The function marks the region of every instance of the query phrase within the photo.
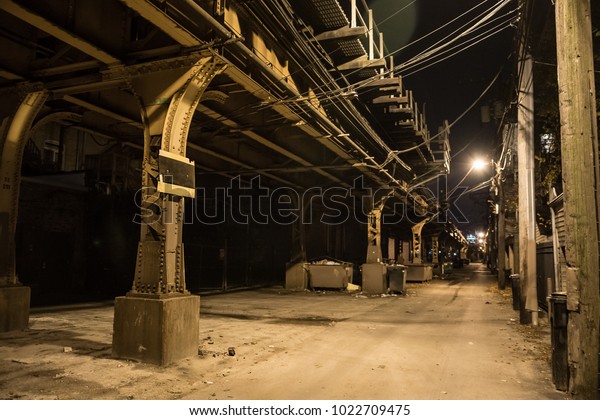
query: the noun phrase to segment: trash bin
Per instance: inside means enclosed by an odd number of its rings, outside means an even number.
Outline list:
[[[568,314],[567,309],[567,298],[565,293],[554,293],[548,298],[551,308],[551,316],[550,320],[551,324],[551,339],[552,353],[551,357],[552,365],[552,376],[553,382],[557,390],[566,391],[568,388],[568,358],[567,335]]]
[[[388,265],[387,269],[388,287],[391,292],[405,293],[406,285],[406,277],[407,267],[403,265]]]
[[[512,274],[512,269],[510,268],[505,268],[504,271],[504,283],[503,287],[500,287],[503,289],[510,285],[511,284],[511,280],[510,277]]]
[[[520,279],[519,274],[513,274],[509,276],[511,284],[512,290],[513,309],[515,310],[519,310],[520,308]]]
[[[345,289],[349,283],[352,283],[353,265],[350,263],[328,260],[323,260],[308,263],[309,283],[310,288],[330,288]]]

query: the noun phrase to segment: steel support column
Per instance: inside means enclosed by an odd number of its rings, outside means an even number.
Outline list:
[[[382,261],[382,248],[381,244],[382,240],[381,223],[382,207],[371,210],[368,216],[367,230],[368,240],[367,248],[366,263],[362,265],[362,288],[367,293],[386,293],[388,288],[387,275],[387,266]]]
[[[159,166],[161,153],[166,152],[185,161],[187,138],[193,115],[204,91],[214,77],[224,69],[224,65],[218,58],[208,55],[189,68],[167,70],[132,77],[130,85],[139,99],[144,127],[144,156],[142,172],[141,236],[138,248],[135,277],[131,291],[116,300],[113,342],[113,355],[163,365],[196,354],[198,342],[199,297],[190,295],[186,288],[182,237],[184,198],[177,190],[167,192],[159,190],[160,175],[165,175],[165,170]]]
[[[49,95],[46,91],[38,91],[26,95],[13,115],[4,119],[0,128],[2,151],[0,167],[1,186],[0,191],[0,242],[2,246],[0,250],[0,332],[25,329],[28,325],[30,297],[30,289],[21,285],[17,277],[15,260],[15,237],[19,199],[20,177],[22,160],[25,146],[29,138],[30,129],[35,118]]]
[[[412,243],[413,249],[412,264],[422,264],[422,237],[421,233],[424,226],[429,220],[429,217],[411,227],[412,235]]]
[[[367,226],[368,232],[368,245],[367,250],[366,263],[382,263],[382,249],[381,244],[382,240],[381,231],[381,217],[382,209],[374,209],[369,213]]]
[[[438,264],[439,262],[439,237],[435,234],[432,238],[432,263],[434,264]]]

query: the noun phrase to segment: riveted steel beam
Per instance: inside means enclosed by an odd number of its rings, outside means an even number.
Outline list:
[[[184,46],[189,47],[197,46],[202,43],[198,38],[184,28],[177,22],[166,14],[163,10],[159,9],[152,1],[146,0],[122,0],[122,2],[130,8],[138,13],[147,20],[155,25],[171,38]]]
[[[314,166],[314,164],[296,154],[258,134],[251,130],[241,129],[239,124],[231,119],[224,116],[204,105],[200,104],[197,109],[201,113],[211,118],[219,121],[231,128],[240,129],[241,134],[250,139],[294,161],[307,168],[313,168],[313,171],[333,181],[338,184],[349,187],[349,185],[333,175],[320,168]]]

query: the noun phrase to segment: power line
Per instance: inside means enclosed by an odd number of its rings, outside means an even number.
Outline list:
[[[469,40],[465,40],[464,42],[452,47],[436,56],[431,56],[421,62],[409,67],[415,67],[431,59],[436,58],[441,55],[449,52],[466,44],[469,44],[462,48],[425,66],[404,74],[404,78],[410,76],[433,65],[438,64],[460,53],[461,53],[485,40],[510,27],[514,19],[512,16],[511,18],[480,34]]]
[[[395,12],[388,16],[388,17],[377,23],[376,22],[376,26],[381,25],[387,21],[403,11],[415,3],[416,3],[417,0],[413,0],[413,1],[409,3]]]
[[[321,89],[326,85],[322,85],[318,87],[323,93],[314,96],[319,100],[323,100],[332,101],[342,96],[346,92],[360,88],[381,77],[389,75],[391,71],[399,71],[410,65],[416,65],[419,61],[424,59],[435,52],[441,51],[443,48],[455,42],[459,39],[474,32],[477,29],[484,29],[486,24],[482,26],[482,22],[489,20],[492,16],[504,7],[510,0],[504,0],[499,4],[489,8],[450,34],[452,35],[473,22],[478,18],[483,16],[483,18],[451,40],[433,50],[429,47],[420,53],[416,54],[413,58],[400,65],[394,67],[394,68],[383,73],[349,85],[345,87],[325,92]],[[463,13],[446,24],[441,26],[443,27],[465,15],[485,2],[484,1],[468,11]],[[305,99],[302,97],[296,97],[275,102],[280,103],[291,102]],[[438,31],[441,27],[418,39],[420,40]],[[362,67],[351,72],[346,76],[349,76],[363,69]],[[401,48],[389,54],[386,57],[391,55],[405,48],[409,45]],[[448,35],[432,45],[434,46],[438,44],[448,37]],[[506,14],[515,13],[516,9]],[[339,77],[333,81],[341,80]]]

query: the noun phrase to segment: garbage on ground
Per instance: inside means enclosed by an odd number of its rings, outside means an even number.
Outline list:
[[[361,289],[362,288],[358,285],[357,285],[350,283],[349,282],[346,288],[347,291],[360,291]]]
[[[235,353],[235,348],[233,347],[229,347],[228,350],[228,355],[231,356],[235,356],[236,352]]]

